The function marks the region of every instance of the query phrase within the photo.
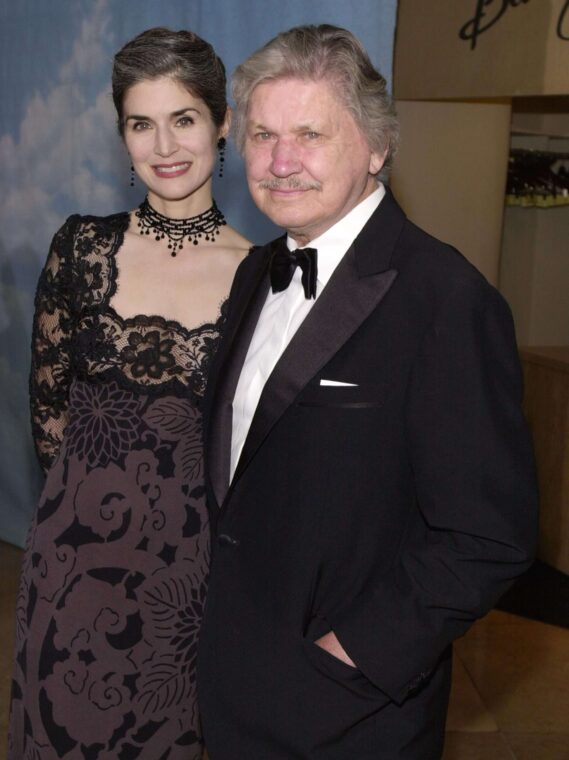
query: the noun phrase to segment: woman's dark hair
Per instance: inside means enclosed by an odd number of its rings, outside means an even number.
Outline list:
[[[118,118],[118,129],[122,136],[124,130],[123,103],[126,92],[134,85],[140,82],[167,76],[177,81],[195,96],[204,101],[210,111],[213,122],[217,127],[221,127],[225,119],[227,108],[225,67],[211,45],[194,33],[186,30],[172,31],[166,28],[158,27],[142,32],[129,42],[115,55],[112,76],[112,95]]]

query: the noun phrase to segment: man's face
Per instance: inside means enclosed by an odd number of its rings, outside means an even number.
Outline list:
[[[333,93],[332,85],[324,80],[316,81],[291,78],[284,78],[262,83],[255,88],[250,97],[244,155],[250,192],[257,206],[275,223],[284,228],[302,245],[316,238],[344,216],[375,189],[377,184],[373,176],[381,169],[385,157],[372,151],[351,114]]]

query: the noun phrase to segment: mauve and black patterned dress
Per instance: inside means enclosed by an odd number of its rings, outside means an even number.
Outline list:
[[[13,687],[9,760],[102,760],[140,758],[147,760],[194,760],[202,756],[195,687],[196,650],[208,575],[209,536],[203,484],[200,406],[210,359],[216,347],[222,319],[189,331],[176,322],[149,315],[123,319],[110,307],[117,276],[115,257],[130,221],[127,213],[104,218],[72,216],[56,235],[37,289],[31,388],[33,432],[46,480],[27,543],[17,610],[16,659]]]

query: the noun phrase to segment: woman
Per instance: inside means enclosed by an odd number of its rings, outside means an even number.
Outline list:
[[[210,361],[219,339],[223,307],[236,268],[250,244],[227,224],[212,199],[212,175],[229,126],[224,67],[209,44],[190,32],[152,29],[137,36],[115,55],[112,90],[121,134],[137,175],[147,187],[147,197],[138,209],[108,217],[71,216],[55,236],[37,291],[31,387],[33,433],[47,481],[29,535],[18,604],[16,658],[9,757],[42,759],[164,758],[191,760],[202,755],[195,689],[196,646],[206,587],[209,557],[208,523],[203,490],[200,406]]]

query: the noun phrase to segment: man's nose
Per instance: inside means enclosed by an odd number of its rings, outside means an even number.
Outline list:
[[[167,157],[173,154],[177,149],[177,142],[169,127],[159,127],[156,129],[155,140],[155,152],[162,157]]]
[[[295,174],[300,173],[302,166],[298,152],[298,150],[291,140],[278,139],[273,147],[272,154],[272,159],[270,169],[273,174],[278,177],[286,177]]]

